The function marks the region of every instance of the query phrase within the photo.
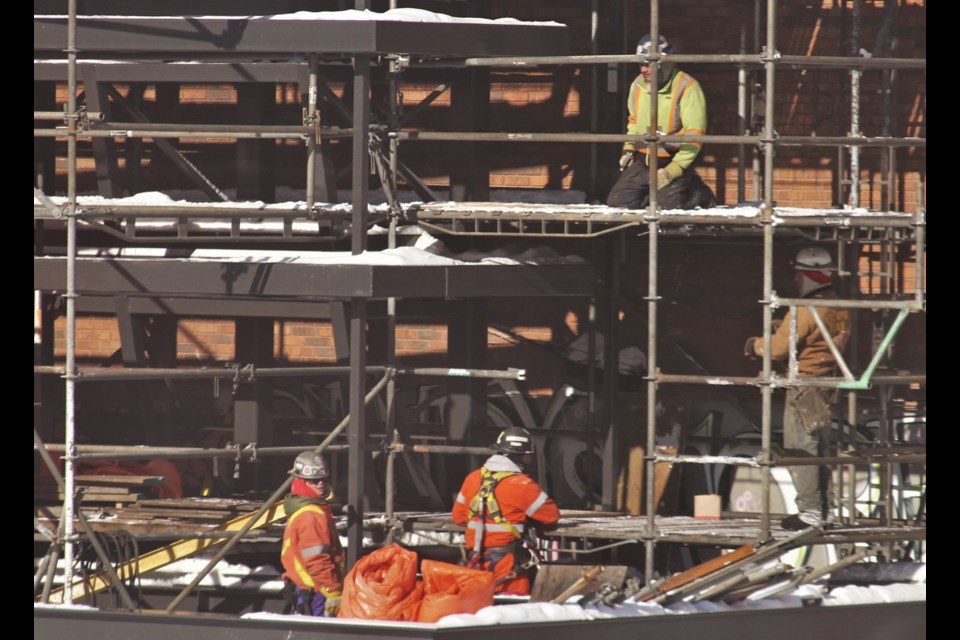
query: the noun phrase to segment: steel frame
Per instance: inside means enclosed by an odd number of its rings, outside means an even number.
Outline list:
[[[637,56],[536,56],[529,48],[562,48],[559,34],[543,31],[538,45],[529,45],[509,29],[493,30],[466,24],[437,38],[422,37],[437,30],[365,24],[315,31],[298,24],[215,18],[184,24],[170,23],[157,30],[155,20],[77,18],[73,0],[68,17],[35,19],[35,49],[59,58],[66,40],[68,101],[64,117],[68,154],[67,206],[62,210],[67,236],[66,258],[38,257],[35,261],[36,288],[65,290],[67,329],[66,366],[66,495],[73,496],[73,464],[79,458],[74,435],[74,389],[82,377],[76,366],[75,339],[77,301],[80,296],[125,291],[133,295],[145,293],[124,280],[132,272],[137,282],[148,282],[147,297],[198,293],[196,282],[186,287],[179,284],[185,277],[201,278],[200,294],[231,297],[217,277],[224,265],[189,267],[102,260],[89,262],[77,258],[77,228],[83,217],[76,195],[77,138],[92,133],[81,129],[83,114],[76,104],[77,53],[103,54],[116,59],[138,59],[128,69],[151,69],[138,60],[169,55],[253,64],[251,72],[293,74],[291,67],[261,67],[249,60],[269,56],[285,61],[302,52],[313,52],[319,37],[324,50],[337,52],[326,61],[352,62],[357,96],[367,94],[371,61],[376,55],[409,50],[409,42],[419,42],[416,58],[402,61],[413,66],[469,66],[635,63]],[[322,269],[338,276],[313,293],[318,301],[333,296],[351,301],[350,435],[351,463],[358,482],[351,482],[349,501],[356,518],[361,518],[364,427],[362,371],[366,369],[363,325],[368,299],[385,298],[390,309],[399,296],[500,296],[516,290],[513,278],[488,279],[446,268],[414,267],[412,279],[374,267],[332,267]],[[832,60],[761,55],[672,56],[671,60],[762,65],[768,92],[763,132],[756,136],[703,136],[704,141],[719,144],[760,144],[764,161],[761,227],[764,248],[763,340],[769,346],[772,311],[778,303],[771,281],[775,232],[805,225],[817,239],[859,240],[856,231],[851,239],[839,236],[836,226],[821,237],[823,221],[777,221],[773,199],[773,159],[778,145],[826,145],[856,149],[865,145],[925,147],[925,139],[869,139],[856,135],[827,139],[778,138],[774,124],[774,82],[777,67],[818,66],[837,68],[925,68],[925,60],[837,58]],[[672,222],[659,212],[655,188],[647,212],[634,220],[612,224],[609,232],[646,224],[649,243],[648,362],[653,375],[648,378],[647,451],[654,451],[657,384],[677,381],[656,368],[658,236]],[[281,296],[301,296],[310,283],[312,267],[273,265],[236,275],[244,292]],[[352,250],[356,254],[366,250],[367,204],[366,181],[361,179],[369,162],[364,126],[353,129]],[[921,205],[906,226],[914,233],[875,240],[885,246],[912,242],[916,247],[917,293],[914,300],[890,300],[887,305],[910,312],[925,312],[923,281],[925,211]],[[763,445],[757,464],[768,470],[763,477],[764,503],[769,504],[771,393],[779,384],[767,354],[759,379],[749,382],[760,387],[763,405]],[[522,295],[592,295],[592,272],[578,267],[553,284],[540,282]],[[655,543],[653,471],[657,455],[648,455],[646,545],[648,582],[651,578]],[[74,506],[69,496],[64,505],[66,564],[72,566]],[[765,51],[776,51],[776,0],[766,0],[767,26]],[[882,232],[902,225],[852,216],[840,226],[846,230],[880,227]],[[654,171],[657,145],[672,138],[657,135],[654,128],[636,141],[649,144]],[[608,139],[604,135],[550,134],[549,139],[595,143]],[[352,114],[354,122],[369,123],[369,103],[356,97]],[[502,139],[488,134],[458,133],[434,137],[465,140]],[[659,2],[651,1],[651,31],[656,38],[659,22]],[[761,540],[770,539],[769,511],[761,514]],[[354,555],[359,547],[359,526],[352,527],[350,540]],[[429,134],[407,135],[397,131],[396,140],[432,139]],[[397,145],[391,143],[390,166],[396,172]],[[692,216],[684,225],[717,224]],[[654,55],[648,61],[655,70],[661,59]],[[506,53],[517,57],[471,58]],[[448,57],[453,49],[462,57],[462,62]],[[571,288],[569,274],[581,278]],[[481,34],[498,38],[491,45]],[[303,69],[296,67],[296,77],[301,82]],[[503,140],[524,139],[508,133]],[[551,272],[537,268],[537,277]],[[118,67],[119,79],[128,67]],[[601,235],[591,229],[585,237]]]

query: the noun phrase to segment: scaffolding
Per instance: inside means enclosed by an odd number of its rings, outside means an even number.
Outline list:
[[[352,522],[348,530],[348,564],[353,565],[362,546],[364,479],[368,448],[367,403],[385,388],[388,444],[386,520],[394,528],[405,526],[393,506],[395,458],[409,450],[438,455],[483,453],[486,448],[404,444],[394,423],[395,379],[402,374],[476,378],[522,379],[523,372],[465,368],[407,369],[397,366],[394,342],[397,299],[413,296],[442,297],[452,294],[449,283],[436,287],[375,277],[383,270],[362,266],[307,301],[315,304],[339,298],[349,299],[347,367],[262,368],[249,365],[217,372],[162,369],[83,371],[77,366],[75,338],[78,300],[84,296],[129,296],[135,292],[119,281],[134,274],[137,282],[152,281],[133,261],[114,260],[111,265],[78,262],[78,230],[93,228],[129,244],[292,244],[349,240],[353,256],[368,251],[367,232],[373,223],[388,223],[388,248],[395,248],[398,223],[408,220],[440,233],[460,235],[591,238],[639,229],[648,239],[646,431],[644,530],[629,536],[645,545],[647,583],[653,582],[655,546],[666,538],[658,532],[654,474],[656,463],[749,465],[761,469],[762,509],[756,541],[775,538],[770,521],[770,474],[773,467],[803,464],[846,465],[881,463],[888,479],[893,464],[925,464],[925,449],[894,447],[886,420],[879,446],[867,449],[851,441],[851,451],[821,459],[777,458],[772,449],[772,393],[778,389],[810,385],[847,391],[850,423],[856,422],[857,391],[889,385],[926,384],[925,372],[886,376],[875,370],[909,313],[925,313],[925,214],[923,189],[918,190],[916,212],[859,212],[859,149],[872,146],[885,150],[888,171],[884,203],[894,203],[895,149],[925,147],[924,137],[864,137],[858,132],[858,78],[863,69],[925,69],[924,59],[782,56],[777,51],[777,1],[766,1],[766,42],[759,53],[649,56],[654,96],[658,65],[665,61],[733,65],[763,71],[765,103],[762,131],[737,135],[669,136],[656,132],[656,100],[652,101],[650,130],[643,136],[591,133],[543,133],[411,132],[400,128],[396,86],[406,69],[611,65],[641,61],[637,55],[494,55],[449,55],[453,48],[420,56],[358,51],[349,56],[355,86],[351,128],[324,127],[319,120],[316,98],[322,88],[319,69],[324,52],[309,52],[307,64],[282,63],[280,72],[307,84],[309,97],[302,126],[178,125],[116,121],[77,105],[78,19],[73,0],[65,20],[40,20],[67,34],[67,104],[64,114],[36,111],[35,120],[64,119],[66,126],[35,130],[35,136],[67,139],[67,198],[61,206],[35,187],[35,221],[63,221],[66,241],[65,257],[37,256],[34,270],[43,291],[63,290],[67,325],[64,368],[34,367],[37,374],[56,374],[65,380],[64,504],[62,522],[68,585],[72,580],[76,517],[85,522],[75,503],[75,464],[84,459],[157,456],[236,457],[292,453],[292,447],[264,447],[243,451],[153,449],[88,451],[78,445],[75,430],[76,386],[88,380],[209,377],[236,385],[271,376],[337,375],[349,378],[349,409],[346,417],[316,450],[323,451],[346,428],[350,478],[347,500]],[[859,246],[873,246],[884,261],[883,291],[869,299],[842,300],[830,305],[853,309],[883,309],[898,313],[860,377],[841,358],[842,378],[798,379],[794,368],[785,378],[776,374],[767,348],[757,377],[671,375],[658,368],[658,246],[663,235],[717,234],[717,227],[754,237],[760,232],[763,245],[762,341],[769,347],[774,310],[782,306],[794,311],[810,301],[778,296],[773,286],[775,235],[793,233],[815,241],[836,243],[839,256],[859,255]],[[559,212],[526,205],[427,202],[406,208],[396,200],[397,175],[417,183],[399,159],[399,146],[424,141],[499,142],[559,141],[594,144],[630,141],[648,146],[652,173],[657,171],[657,146],[677,140],[758,148],[762,163],[757,210],[718,219],[693,212],[662,212],[653,184],[646,212],[574,206]],[[78,138],[111,139],[121,135],[127,139],[200,137],[246,139],[287,138],[304,140],[308,150],[306,206],[279,210],[231,203],[214,206],[79,206],[77,191]],[[656,441],[658,387],[663,384],[738,385],[759,388],[762,401],[760,454],[739,459],[659,454]],[[779,136],[775,124],[775,78],[779,68],[849,68],[854,89],[850,136]],[[822,214],[785,213],[773,200],[775,150],[787,146],[825,146],[850,151],[849,207]],[[316,188],[322,157],[319,141],[333,137],[351,138],[353,189],[349,210],[322,202],[330,186]],[[594,297],[593,269],[538,269],[538,277],[550,280],[527,293]],[[365,328],[370,299],[384,299],[388,324],[387,360],[384,366],[367,366]],[[372,64],[388,65],[392,120],[386,125],[372,124],[368,95]],[[191,268],[163,278],[155,290],[173,296],[212,295],[216,287],[203,288],[209,274]],[[197,55],[246,64],[264,48],[239,46],[231,53],[197,46],[179,51],[187,60]],[[892,266],[904,249],[912,257],[913,295],[900,295]],[[389,206],[379,212],[370,207],[366,176],[372,161],[382,179]],[[297,287],[316,266],[286,267],[295,285],[268,292],[295,303]],[[507,282],[495,278],[493,284],[470,283],[471,296],[479,300]],[[603,503],[611,504],[616,470],[605,467]],[[187,165],[213,201],[227,199],[214,185]],[[659,2],[650,5],[651,35],[656,42],[659,26]],[[854,492],[850,486],[847,523],[858,523]],[[881,510],[883,527],[898,525],[891,508]],[[605,343],[606,363],[616,360],[616,340]],[[890,505],[892,485],[885,479],[881,504]],[[268,40],[271,51],[279,47],[265,31],[249,36]],[[153,63],[132,59],[124,63],[136,69]],[[616,392],[616,374],[605,389],[611,399]],[[281,50],[298,53],[302,45],[296,40]],[[925,533],[904,529],[905,538],[925,537]],[[366,392],[368,375],[383,376]],[[169,282],[195,277],[178,290]],[[222,554],[246,532],[244,528],[222,549]],[[444,272],[444,280],[457,281],[452,269]],[[118,264],[125,275],[109,279]],[[49,447],[37,440],[34,447],[45,453]],[[617,451],[617,442],[607,441],[607,449]],[[153,219],[168,225],[142,225]],[[741,186],[747,167],[741,162]]]

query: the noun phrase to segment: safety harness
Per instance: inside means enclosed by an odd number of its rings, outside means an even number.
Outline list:
[[[487,516],[519,540],[522,536],[520,529],[504,518],[494,492],[496,486],[504,478],[515,474],[515,471],[508,471],[492,472],[484,466],[481,470],[481,485],[468,506],[468,519],[480,522],[475,535],[474,551],[479,554],[482,547],[483,535]]]
[[[481,470],[481,485],[468,506],[468,517],[475,530],[474,554],[468,562],[466,567],[481,569],[484,562],[488,562],[488,570],[492,572],[498,563],[508,554],[516,554],[517,548],[516,542],[508,545],[483,549],[484,531],[488,517],[501,529],[509,532],[519,541],[522,537],[522,525],[518,526],[506,520],[503,515],[494,491],[498,483],[504,478],[517,473],[516,471],[506,471],[494,472],[484,467]],[[497,582],[502,582],[515,576],[515,570]]]

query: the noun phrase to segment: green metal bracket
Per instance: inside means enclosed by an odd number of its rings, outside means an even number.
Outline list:
[[[898,316],[884,338],[873,357],[872,361],[864,372],[859,380],[844,382],[838,384],[838,388],[849,390],[865,390],[871,388],[871,377],[882,359],[883,354],[890,344],[909,313],[909,309],[901,307]]]

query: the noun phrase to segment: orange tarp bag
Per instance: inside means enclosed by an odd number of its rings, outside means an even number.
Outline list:
[[[393,544],[374,551],[358,560],[344,580],[340,609],[338,617],[383,620],[417,621],[423,594],[423,583],[417,580],[417,553]]]
[[[462,613],[475,613],[484,607],[493,605],[495,584],[493,572],[473,569],[438,561],[423,559],[421,566],[424,588],[424,594],[418,619],[419,622],[434,622],[447,615]]]

